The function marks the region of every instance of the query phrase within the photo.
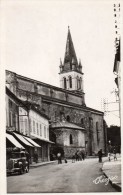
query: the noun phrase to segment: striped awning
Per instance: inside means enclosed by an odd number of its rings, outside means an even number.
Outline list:
[[[31,147],[35,147],[33,145],[24,138],[25,137],[19,134],[15,133],[13,134],[22,142],[26,145]]]
[[[36,147],[42,147],[39,145],[34,141],[30,138],[28,137],[23,137],[26,139],[32,144]]]
[[[12,135],[6,133],[6,137],[15,147],[25,149]]]

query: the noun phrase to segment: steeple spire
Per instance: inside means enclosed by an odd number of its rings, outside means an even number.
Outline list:
[[[75,51],[72,39],[70,31],[70,27],[68,25],[68,32],[66,46],[65,54],[64,61],[64,65],[67,64],[69,64],[70,67],[72,67],[73,61],[75,65],[78,66],[78,63]]]
[[[60,59],[60,74],[59,72],[60,78],[60,84],[61,88],[65,89],[70,90],[78,94],[81,94],[82,96],[82,102],[85,102],[84,101],[84,95],[83,82],[83,78],[82,67],[81,60],[78,62],[74,47],[71,35],[70,28],[68,25],[68,30],[66,46],[65,54],[63,64]],[[85,103],[81,103],[83,104]]]
[[[82,68],[81,59],[79,59],[79,68],[80,72],[82,72]]]

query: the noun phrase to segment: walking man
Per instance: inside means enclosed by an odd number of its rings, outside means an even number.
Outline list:
[[[110,158],[111,154],[109,153],[108,152],[108,156],[109,162],[111,159]]]
[[[99,161],[101,164],[102,160],[102,149],[100,149],[98,153]]]
[[[117,160],[116,154],[116,150],[114,148],[113,152],[114,156],[114,161]]]
[[[85,158],[85,153],[86,152],[82,151],[82,160],[86,159]]]
[[[59,151],[57,155],[58,160],[58,164],[62,164],[61,157],[61,153]]]
[[[74,155],[76,154],[73,154],[72,159],[72,163],[75,163],[76,156]]]

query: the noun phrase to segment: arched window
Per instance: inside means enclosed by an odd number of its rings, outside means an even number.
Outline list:
[[[70,68],[72,71],[72,64],[70,64]]]
[[[72,78],[73,77],[69,76],[69,87],[72,88]]]
[[[79,84],[80,90],[82,87],[82,78],[80,76],[80,80]]]
[[[70,144],[73,144],[73,139],[71,133],[70,136]]]
[[[77,75],[77,89],[79,89],[79,79]]]
[[[99,131],[98,122],[96,122],[96,127],[97,139],[97,143],[99,143]]]
[[[66,90],[67,86],[66,77],[65,79],[64,77],[64,87]]]
[[[83,126],[84,122],[84,119],[82,117],[81,119],[81,123]]]
[[[56,143],[56,134],[54,132],[50,131],[50,136],[52,141]]]
[[[70,117],[71,116],[67,115],[67,121],[70,122]]]

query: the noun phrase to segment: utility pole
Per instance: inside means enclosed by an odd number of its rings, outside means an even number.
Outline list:
[[[118,109],[112,109],[114,110],[109,109],[109,105],[111,105],[119,103],[119,101],[116,96],[116,101],[108,101],[108,98],[103,98],[103,100],[101,102],[101,106],[103,110],[104,114],[104,116],[105,116],[112,112],[116,112],[120,110]],[[114,114],[115,116],[119,117],[121,116],[118,116]],[[112,92],[111,91],[111,93],[112,93]],[[114,93],[114,92],[113,91],[113,93]]]

